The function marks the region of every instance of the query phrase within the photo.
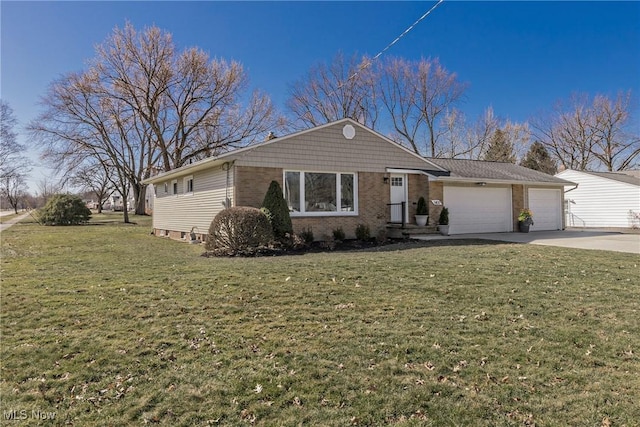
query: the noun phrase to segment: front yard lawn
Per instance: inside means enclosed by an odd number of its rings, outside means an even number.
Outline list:
[[[41,423],[36,414],[48,414],[48,425],[138,425],[146,423],[168,425],[420,425],[497,426],[501,425],[580,426],[634,426],[640,421],[640,273],[638,255],[477,241],[408,243],[369,250],[244,259],[201,257],[202,247],[150,236],[150,218],[134,218],[138,225],[113,223],[113,216],[95,215],[90,226],[47,227],[22,222],[1,234],[1,404],[4,423],[25,413],[22,425]]]

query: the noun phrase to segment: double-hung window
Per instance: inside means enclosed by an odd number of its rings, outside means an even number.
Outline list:
[[[357,215],[357,177],[355,173],[312,172],[293,171],[284,171],[284,191],[291,215],[296,216],[306,215],[310,216],[333,215]]]
[[[193,176],[189,176],[184,178],[184,193],[193,193],[194,185],[194,183]]]

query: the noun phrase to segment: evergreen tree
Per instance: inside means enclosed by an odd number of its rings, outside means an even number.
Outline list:
[[[489,144],[484,156],[483,160],[490,161],[516,163],[516,157],[512,143],[508,139],[506,134],[502,129],[497,129],[492,136],[489,142]]]
[[[553,175],[557,172],[557,167],[555,162],[551,158],[548,152],[542,143],[535,141],[530,147],[525,157],[519,165],[548,174]]]
[[[268,216],[271,222],[274,234],[276,238],[284,238],[286,233],[293,234],[292,224],[287,203],[284,198],[282,189],[280,185],[277,181],[272,181],[266,194],[263,202],[262,207],[268,211]]]

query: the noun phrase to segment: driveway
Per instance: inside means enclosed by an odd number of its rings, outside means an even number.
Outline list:
[[[526,233],[513,232],[509,233],[486,233],[468,234],[448,236],[430,235],[415,236],[414,238],[422,240],[447,239],[479,239],[519,243],[523,243],[584,249],[602,250],[622,252],[640,254],[640,234],[599,231],[566,230],[562,231],[542,231]]]

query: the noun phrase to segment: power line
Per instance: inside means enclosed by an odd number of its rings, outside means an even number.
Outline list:
[[[394,40],[390,43],[382,50],[372,58],[372,62],[376,60],[385,52],[389,49],[395,44],[404,36],[408,33],[418,24],[423,20],[434,10],[445,0],[439,0],[435,5],[426,12],[417,20],[402,33]]]
[[[351,76],[343,83],[339,85],[336,89],[337,90],[341,89],[346,83],[357,76],[361,71],[370,66],[382,55],[394,45],[403,37],[408,33],[437,8],[444,0],[440,0],[428,10],[419,18],[383,49],[374,56],[371,60],[364,64]]]

